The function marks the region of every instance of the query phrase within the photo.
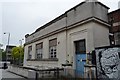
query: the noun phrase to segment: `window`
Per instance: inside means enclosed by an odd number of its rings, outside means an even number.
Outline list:
[[[53,39],[49,41],[49,58],[57,58],[57,39]]]
[[[76,51],[76,53],[86,53],[86,51],[85,40],[81,40],[79,41],[75,41]]]
[[[28,49],[28,59],[31,59],[32,57],[32,46],[29,46]]]
[[[36,44],[36,57],[37,59],[41,59],[43,55],[42,56],[43,52],[43,43],[38,43],[40,44]]]

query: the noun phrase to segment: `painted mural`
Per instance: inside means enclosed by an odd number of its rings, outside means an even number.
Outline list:
[[[103,48],[97,49],[95,50],[96,54],[96,59],[97,71],[97,75],[98,79],[103,80],[101,79],[107,80],[105,79],[109,80],[110,79],[115,80],[113,79],[118,80],[120,80],[120,47],[114,47],[110,48]]]

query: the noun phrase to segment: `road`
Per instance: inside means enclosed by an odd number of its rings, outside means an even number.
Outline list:
[[[9,72],[6,70],[0,69],[0,79],[3,80],[28,80],[22,77]]]

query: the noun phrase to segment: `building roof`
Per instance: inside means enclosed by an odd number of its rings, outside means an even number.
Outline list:
[[[27,37],[45,28],[54,23],[58,21],[64,17],[66,17],[67,13],[72,10],[76,9],[77,7],[82,5],[83,4],[87,2],[85,1],[80,3],[79,4],[65,12],[65,13],[61,15],[49,22],[42,26],[37,29],[36,30],[36,31],[29,35],[30,34],[26,34],[25,37]],[[96,3],[97,3],[103,6],[108,9],[110,8],[108,7],[102,3],[97,1],[98,2],[93,2]]]

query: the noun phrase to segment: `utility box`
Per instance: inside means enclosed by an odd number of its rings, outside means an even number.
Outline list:
[[[33,70],[29,70],[28,73],[28,80],[37,80],[37,72]]]

